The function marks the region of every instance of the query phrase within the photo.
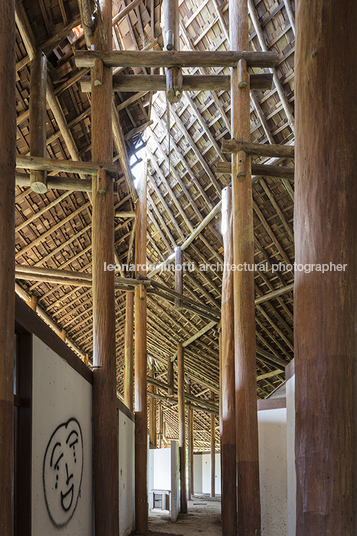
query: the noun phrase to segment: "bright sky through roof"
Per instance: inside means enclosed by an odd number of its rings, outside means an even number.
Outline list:
[[[133,177],[134,181],[134,186],[136,189],[140,178],[142,178],[144,171],[145,148],[146,147],[143,147],[131,157],[129,162],[130,164]],[[137,159],[142,160],[138,163],[136,163]]]

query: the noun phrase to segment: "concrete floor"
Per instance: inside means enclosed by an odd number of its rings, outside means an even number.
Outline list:
[[[213,499],[208,496],[202,495],[192,497],[194,499],[188,502],[188,514],[180,514],[176,523],[171,523],[169,512],[156,509],[149,511],[149,534],[152,536],[167,536],[171,535],[182,536],[222,536],[220,519],[221,513],[221,503],[219,497]]]

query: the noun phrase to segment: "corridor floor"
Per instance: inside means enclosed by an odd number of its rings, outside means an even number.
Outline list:
[[[221,513],[221,505],[220,498],[211,498],[208,496],[193,496],[193,500],[188,501],[188,514],[180,514],[175,524],[171,522],[168,511],[161,511],[156,509],[149,511],[149,536],[167,536],[171,535],[182,536],[221,536],[221,523],[220,519]]]

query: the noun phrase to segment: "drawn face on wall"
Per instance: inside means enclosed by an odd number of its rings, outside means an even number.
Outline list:
[[[83,441],[81,427],[76,419],[72,418],[65,423],[59,425],[53,433],[48,443],[44,457],[43,470],[43,483],[46,506],[52,522],[56,527],[62,527],[66,525],[72,517],[76,508],[80,493],[83,469]]]

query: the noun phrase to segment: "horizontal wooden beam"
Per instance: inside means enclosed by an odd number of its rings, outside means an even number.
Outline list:
[[[290,180],[294,180],[294,167],[280,166],[275,166],[260,164],[252,164],[252,175],[258,175],[272,177],[284,178]],[[217,162],[214,168],[215,172],[220,173],[224,173],[231,174],[231,162]]]
[[[84,68],[92,68],[96,60],[101,60],[107,67],[165,67],[169,68],[176,67],[236,67],[239,61],[244,59],[249,67],[274,67],[277,59],[277,53],[273,52],[227,51],[121,51],[106,52],[98,51],[84,51],[80,50],[75,52],[75,60],[77,67]]]
[[[287,364],[284,360],[275,355],[270,353],[262,348],[258,346],[256,348],[256,352],[259,357],[257,357],[263,361],[267,360],[268,364],[274,363],[285,368]]]
[[[112,20],[112,22],[113,26],[118,23],[122,20],[134,9],[143,1],[141,0],[132,0],[129,5],[128,5],[117,14]]]
[[[47,180],[47,188],[52,189],[74,191],[81,191],[92,192],[92,179],[80,179],[57,176],[48,175]],[[16,172],[16,186],[30,187],[30,175]]]
[[[131,92],[148,90],[149,91],[166,91],[166,77],[162,75],[128,75],[118,74],[113,76],[113,92]],[[183,75],[183,91],[230,91],[230,75],[198,75]],[[251,90],[267,90],[272,88],[273,75],[269,73],[267,74],[254,74],[250,75]],[[81,79],[81,88],[82,92],[91,92],[91,76],[83,76]]]
[[[260,375],[257,376],[257,381],[259,381],[273,377],[279,374],[283,374],[284,372],[284,370],[280,369],[276,369],[276,370]]]
[[[288,292],[289,292],[293,291],[294,287],[294,283],[290,283],[284,287],[278,289],[268,293],[268,294],[259,297],[255,299],[255,305],[258,305],[265,302],[280,296]]]
[[[16,167],[21,169],[55,171],[57,172],[74,173],[90,175],[97,175],[98,170],[105,170],[111,177],[117,177],[117,166],[113,164],[108,164],[106,165],[97,163],[68,160],[61,160],[37,157],[16,155]]]
[[[243,151],[248,155],[253,156],[263,156],[273,158],[294,158],[294,146],[282,145],[274,145],[266,144],[250,143],[236,140],[235,138],[230,140],[223,140],[222,145],[222,153],[228,153],[237,154],[238,152]]]

